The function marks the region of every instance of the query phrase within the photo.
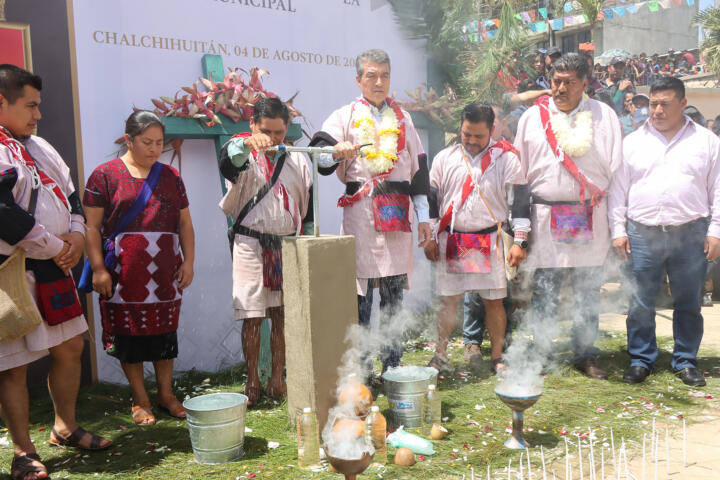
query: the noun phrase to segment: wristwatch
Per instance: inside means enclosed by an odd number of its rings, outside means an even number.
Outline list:
[[[523,249],[527,249],[528,248],[528,244],[527,240],[523,239],[515,239],[514,242],[515,245],[517,245]]]

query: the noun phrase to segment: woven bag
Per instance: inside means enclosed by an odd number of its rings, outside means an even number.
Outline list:
[[[25,251],[18,248],[7,260],[0,265],[0,341],[14,340],[22,337],[37,327],[43,320],[28,289],[25,274]]]

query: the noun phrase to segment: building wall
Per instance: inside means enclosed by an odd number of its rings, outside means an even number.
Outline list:
[[[602,46],[604,51],[617,48],[626,50],[633,54],[644,52],[649,55],[653,53],[665,54],[669,48],[676,50],[693,49],[698,47],[698,28],[692,26],[694,17],[698,11],[698,1],[692,7],[683,2],[682,6],[665,9],[661,8],[656,12],[649,12],[645,6],[642,12],[603,20]]]

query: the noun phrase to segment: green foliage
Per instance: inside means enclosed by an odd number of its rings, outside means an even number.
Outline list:
[[[529,45],[526,32],[515,16],[515,11],[509,1],[490,1],[483,3],[473,0],[390,0],[397,21],[410,38],[425,40],[430,59],[441,73],[442,91],[431,88],[424,91],[407,92],[411,100],[402,104],[407,110],[422,112],[428,115],[432,121],[445,131],[456,131],[458,127],[458,112],[467,103],[479,101],[496,104],[502,104],[502,93],[507,89],[501,78],[517,75],[528,67],[522,63],[522,53]],[[488,20],[498,9],[500,13],[500,25],[494,37],[478,43],[471,41],[463,27],[471,22]]]
[[[720,7],[713,7],[702,11],[696,16],[695,21],[703,30],[704,38],[700,45],[700,50],[709,68],[716,76],[720,76]]]

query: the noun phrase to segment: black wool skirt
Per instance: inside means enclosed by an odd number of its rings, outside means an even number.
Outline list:
[[[106,349],[107,353],[124,363],[135,363],[174,359],[178,354],[178,349],[177,332],[173,331],[165,334],[140,336],[113,335],[112,344]]]

